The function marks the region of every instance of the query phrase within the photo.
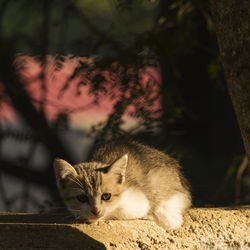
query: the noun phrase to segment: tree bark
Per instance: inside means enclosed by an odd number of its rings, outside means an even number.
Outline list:
[[[227,83],[228,90],[232,101],[241,132],[248,160],[250,160],[250,0],[210,0],[211,8],[214,21],[215,29],[219,46],[221,58]]]

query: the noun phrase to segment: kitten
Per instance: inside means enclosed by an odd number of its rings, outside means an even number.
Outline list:
[[[191,207],[191,197],[186,179],[182,176],[178,162],[169,156],[157,150],[136,142],[112,142],[101,147],[94,152],[90,161],[77,164],[73,166],[61,159],[55,159],[54,166],[58,189],[68,209],[78,218],[91,223],[101,219],[150,219],[154,221],[159,225],[166,229],[177,229],[183,224],[183,214],[187,208]]]

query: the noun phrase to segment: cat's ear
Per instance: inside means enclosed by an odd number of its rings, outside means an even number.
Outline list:
[[[125,174],[128,162],[128,154],[126,154],[124,155],[113,163],[109,169],[108,172],[108,174],[113,174],[117,181],[117,183],[122,184],[125,180]]]
[[[61,185],[61,184],[65,183],[62,181],[69,175],[75,175],[77,174],[74,168],[74,167],[64,160],[58,158],[54,160],[54,165],[53,163],[55,175],[56,177],[57,183]]]

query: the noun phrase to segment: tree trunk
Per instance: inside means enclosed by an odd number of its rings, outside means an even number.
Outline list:
[[[227,83],[228,89],[234,108],[237,117],[243,140],[248,160],[250,160],[250,0],[210,0],[211,8],[217,37],[220,51],[221,58]]]

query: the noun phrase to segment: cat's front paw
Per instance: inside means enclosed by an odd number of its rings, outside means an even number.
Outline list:
[[[167,219],[164,221],[163,222],[164,225],[162,226],[166,229],[175,230],[181,227],[183,223],[183,216],[180,214],[177,215],[167,216]]]
[[[190,206],[190,201],[186,195],[181,193],[178,193],[169,198],[168,200],[161,202],[155,211],[155,222],[162,227],[166,229],[174,230],[180,228],[183,223],[183,214],[186,208]]]
[[[176,214],[174,215],[170,215],[166,216],[164,215],[160,217],[162,218],[157,218],[154,220],[158,225],[167,230],[175,230],[181,227],[183,223],[183,216],[180,214]]]

